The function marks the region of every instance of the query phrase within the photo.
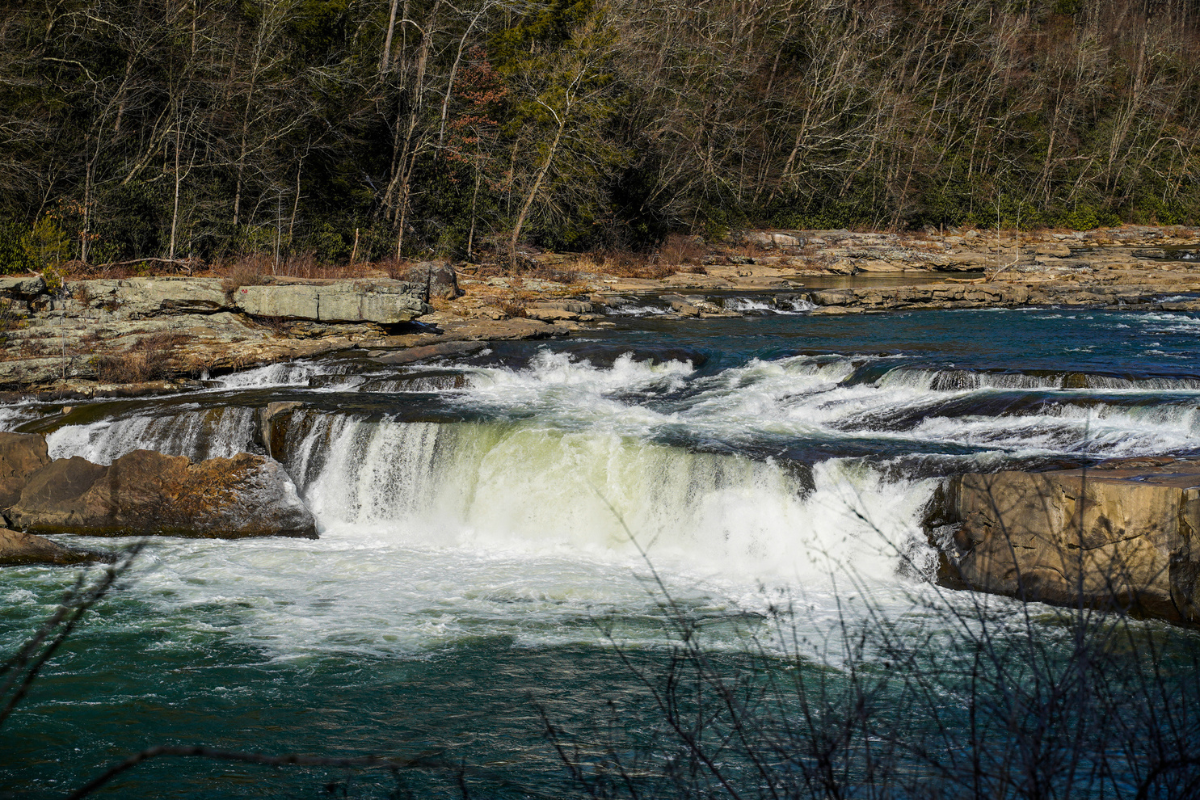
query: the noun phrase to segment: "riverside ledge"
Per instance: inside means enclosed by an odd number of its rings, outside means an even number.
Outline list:
[[[313,280],[261,275],[245,286],[221,277],[146,277],[76,280],[51,293],[40,276],[0,277],[3,353],[0,357],[0,391],[70,398],[184,391],[222,373],[359,348],[381,358],[389,351],[422,348],[433,357],[454,351],[439,344],[562,337],[584,328],[608,325],[606,315],[633,301],[650,299],[665,305],[660,319],[739,316],[723,302],[726,291],[767,294],[792,308],[805,303],[819,316],[913,309],[998,308],[1050,306],[1177,311],[1200,311],[1200,229],[1130,227],[1079,233],[922,232],[906,234],[835,231],[751,231],[687,257],[688,263],[666,268],[659,261],[641,272],[588,261],[588,257],[543,253],[529,255],[523,273],[492,274],[479,266],[423,262],[398,281],[381,272],[342,280]],[[902,285],[879,285],[890,275],[903,276]],[[827,289],[831,280],[850,284]],[[414,361],[415,354],[388,360]]]
[[[951,478],[935,498],[926,522],[930,535],[945,557],[938,577],[944,585],[1058,605],[1094,607],[1196,626],[1200,620],[1200,461],[1161,457],[1116,459],[1089,468],[1043,472],[1006,471],[988,474],[968,473]]]

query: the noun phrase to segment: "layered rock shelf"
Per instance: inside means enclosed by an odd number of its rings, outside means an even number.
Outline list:
[[[952,479],[945,497],[941,544],[951,557],[942,579],[952,586],[1061,605],[1116,609],[1181,623],[1200,624],[1200,462],[1157,458],[1110,461],[1094,468],[1034,473],[1009,471],[992,474],[966,474]]]

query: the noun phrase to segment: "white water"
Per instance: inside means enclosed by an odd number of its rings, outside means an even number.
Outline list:
[[[1021,456],[1056,454],[1151,455],[1194,447],[1200,432],[1200,382],[1184,379],[1132,380],[1087,376],[1087,381],[1102,384],[1104,393],[1136,399],[1170,390],[1180,396],[1174,403],[1116,405],[1109,403],[1073,404],[1098,390],[1061,389],[1063,378],[894,367],[872,382],[848,382],[860,366],[894,359],[829,356],[799,356],[771,361],[757,361],[691,382],[695,393],[684,399],[655,406],[630,402],[629,398],[678,391],[694,373],[691,362],[650,363],[623,356],[607,369],[572,360],[568,355],[543,352],[524,370],[479,368],[457,402],[502,413],[536,413],[538,418],[565,429],[580,428],[644,437],[681,432],[735,443],[763,436],[887,440],[928,445],[971,445]],[[1010,389],[1042,390],[1062,399],[1033,414],[942,416],[936,410],[949,401],[982,401]],[[898,427],[893,421],[909,414],[921,416],[918,424]]]
[[[798,298],[778,300],[774,303],[747,297],[725,298],[723,304],[726,309],[741,313],[788,315],[806,313],[818,307],[812,302]]]
[[[911,550],[917,512],[927,496],[927,486],[887,484],[873,470],[837,460],[818,465],[810,494],[779,466],[732,455],[703,454],[610,433],[568,432],[531,426],[493,424],[369,423],[314,414],[310,432],[288,462],[325,532],[352,530],[375,541],[533,555],[584,555],[593,559],[638,559],[631,535],[653,560],[708,574],[818,586],[849,569],[874,580],[889,581],[897,569],[897,550]]]
[[[672,595],[695,613],[719,615],[764,608],[782,596],[798,601],[818,631],[845,610],[839,603],[870,600],[897,614],[912,609],[911,595],[927,591],[914,576],[933,565],[918,518],[937,481],[897,477],[886,459],[827,458],[806,473],[762,455],[738,455],[739,446],[777,440],[915,442],[961,469],[994,467],[1003,456],[1043,454],[1152,455],[1194,446],[1200,428],[1200,391],[1184,382],[1155,387],[1136,382],[1101,390],[1062,389],[1060,378],[910,369],[892,358],[825,356],[756,361],[699,379],[690,361],[652,363],[622,356],[607,368],[544,351],[525,368],[469,368],[461,379],[378,376],[342,384],[366,392],[446,390],[448,403],[483,414],[490,422],[409,423],[306,410],[294,414],[285,462],[320,524],[320,541],[155,541],[137,580],[141,595],[160,615],[188,626],[216,624],[196,610],[221,609],[231,617],[226,634],[281,659],[323,650],[417,653],[469,636],[508,635],[521,644],[536,645],[601,637],[589,618],[613,614],[632,622],[650,615],[662,600],[640,551],[644,550]],[[140,446],[198,457],[230,454],[251,446],[252,413],[236,407],[174,409],[167,417],[133,416],[62,428],[49,437],[53,454],[107,461]],[[1048,393],[1063,401],[1012,414],[940,414],[940,403],[981,401],[1015,390]],[[662,631],[630,622],[628,636],[654,642]],[[300,379],[302,374],[258,374],[245,385]],[[1130,403],[1076,401],[1098,391],[1129,398]],[[870,381],[855,377],[864,366],[896,365]],[[941,454],[931,445],[977,445],[973,453]],[[1155,390],[1173,392],[1171,401],[1137,404]],[[915,422],[888,424],[911,410]]]
[[[127,453],[140,448],[149,449],[172,455],[183,455],[197,461],[215,457],[229,457],[249,449],[253,433],[253,409],[236,407],[184,410],[161,416],[137,416],[113,420],[104,420],[85,426],[65,426],[46,436],[51,458],[79,456],[96,463],[107,464]]]
[[[933,481],[888,483],[873,469],[838,459],[818,466],[808,493],[780,466],[736,456],[702,454],[628,438],[508,424],[375,423],[309,412],[288,463],[320,523],[321,540],[154,541],[136,578],[139,594],[164,624],[213,629],[279,659],[332,651],[415,654],[471,636],[511,635],[519,645],[534,646],[602,639],[601,628],[588,620],[617,615],[623,638],[646,642],[665,641],[664,631],[651,620],[664,597],[647,564],[653,564],[671,596],[691,613],[719,617],[760,610],[782,598],[802,602],[808,619],[826,626],[855,597],[905,610],[920,583],[898,576],[901,549],[922,562],[932,556],[914,522]],[[732,629],[712,646],[742,646]]]

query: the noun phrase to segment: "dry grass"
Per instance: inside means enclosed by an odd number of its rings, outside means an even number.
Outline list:
[[[663,264],[657,256],[638,252],[606,250],[592,252],[587,256],[594,266],[594,271],[619,277],[642,279],[663,279],[679,271],[679,264]]]
[[[512,318],[523,318],[527,316],[525,306],[523,302],[516,298],[501,301],[500,308],[506,316]]]
[[[188,338],[180,334],[162,332],[143,337],[124,351],[98,356],[93,361],[97,374],[97,380],[102,383],[140,383],[170,377],[169,363],[175,348]]]
[[[672,234],[667,236],[658,251],[658,260],[663,263],[674,265],[679,264],[699,264],[707,254],[707,250],[699,236],[690,236],[679,234]]]

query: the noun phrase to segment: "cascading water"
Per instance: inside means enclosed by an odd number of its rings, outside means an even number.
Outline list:
[[[54,767],[31,767],[19,788],[34,796],[62,796],[62,769],[79,786],[117,755],[163,741],[267,752],[446,753],[446,761],[490,764],[506,780],[555,796],[561,768],[547,768],[543,732],[525,698],[553,704],[555,720],[586,724],[608,718],[608,701],[634,707],[646,687],[613,661],[612,642],[657,676],[680,641],[663,619],[664,604],[700,630],[714,664],[753,662],[787,682],[813,662],[837,669],[843,622],[865,618],[921,642],[951,642],[934,608],[986,606],[1021,631],[1040,623],[1003,598],[940,593],[925,580],[936,566],[921,517],[940,480],[956,472],[1087,463],[1117,455],[1200,455],[1200,322],[1188,315],[1095,312],[926,312],[841,318],[766,312],[758,318],[663,322],[643,308],[616,327],[561,342],[503,343],[463,358],[399,368],[373,361],[366,352],[226,377],[184,397],[0,407],[0,428],[49,432],[51,454],[107,462],[140,447],[187,455],[193,460],[255,448],[255,411],[276,400],[300,405],[277,415],[278,453],[320,523],[321,538],[229,541],[154,538],[118,592],[76,634],[45,692],[26,701],[36,713],[10,718],[10,753],[48,765],[41,742],[75,742],[78,749],[58,748]],[[23,566],[6,573],[0,639],[9,650],[50,612],[74,575]],[[145,794],[210,796],[226,787],[224,767],[141,766],[127,777]],[[783,635],[771,627],[781,606],[796,609]],[[83,703],[60,703],[55,694],[86,686]],[[394,786],[368,783],[361,794],[383,798]],[[97,549],[121,546],[112,540],[85,540]]]
[[[931,487],[910,482],[890,483],[868,468],[837,460],[821,464],[805,482],[772,461],[757,461],[738,455],[695,452],[616,433],[573,432],[516,424],[454,424],[370,422],[315,414],[286,460],[325,531],[438,547],[462,547],[484,551],[636,558],[638,546],[652,559],[702,573],[823,585],[832,575],[850,569],[884,582],[895,574],[898,554],[921,550],[913,521]],[[900,504],[884,499],[894,493],[908,498]],[[929,565],[931,554],[921,553],[922,564]]]
[[[52,458],[82,457],[97,463],[108,464],[121,456],[138,449],[148,449],[172,455],[182,455],[197,461],[215,457],[229,457],[250,449],[253,435],[253,409],[234,406],[187,410],[152,416],[137,415],[115,419],[106,419],[86,425],[61,427],[46,438]]]

